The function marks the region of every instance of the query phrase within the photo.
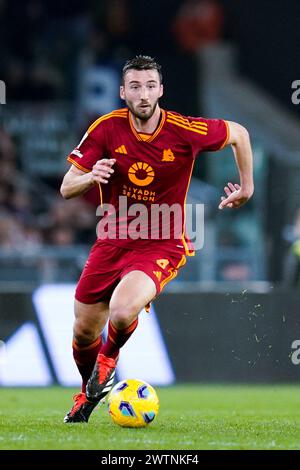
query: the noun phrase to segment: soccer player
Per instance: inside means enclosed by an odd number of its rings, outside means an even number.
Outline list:
[[[159,99],[163,94],[161,67],[149,56],[138,56],[125,63],[120,94],[127,106],[100,117],[91,125],[78,146],[67,158],[72,165],[64,177],[61,188],[61,195],[67,199],[79,196],[94,186],[99,186],[100,203],[109,202],[110,206],[99,223],[102,228],[91,251],[78,283],[75,295],[75,315],[73,349],[74,358],[82,378],[82,392],[74,396],[74,405],[65,418],[65,422],[87,422],[94,407],[103,400],[112,387],[115,369],[121,347],[126,343],[137,327],[139,312],[153,300],[186,262],[186,257],[194,254],[185,232],[184,207],[195,158],[201,151],[216,151],[232,144],[241,184],[228,183],[225,189],[225,196],[221,197],[219,208],[240,208],[253,194],[252,150],[247,130],[239,124],[218,119],[207,119],[200,117],[188,117],[159,108]],[[135,237],[137,230],[131,210],[137,202],[149,216],[153,206],[163,204],[182,208],[179,236],[171,223],[169,238],[162,236],[164,221],[161,228],[157,220],[148,226],[149,219],[144,215],[139,227],[139,237]],[[101,335],[108,319],[108,340],[103,344]],[[115,221],[118,230],[111,230],[110,221]],[[103,221],[107,223],[108,230],[103,232]],[[124,210],[124,199],[128,209],[124,216]]]

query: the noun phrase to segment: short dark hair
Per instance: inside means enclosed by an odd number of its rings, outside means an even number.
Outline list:
[[[122,72],[122,79],[124,84],[124,78],[127,71],[132,69],[137,70],[157,70],[157,71],[159,75],[160,81],[162,84],[162,80],[161,65],[156,62],[155,59],[149,56],[143,55],[138,55],[133,58],[127,61],[124,66]]]

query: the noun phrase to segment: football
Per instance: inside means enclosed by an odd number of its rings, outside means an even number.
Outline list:
[[[137,428],[144,427],[150,424],[158,414],[159,406],[159,399],[153,387],[144,381],[135,379],[126,379],[116,384],[111,391],[108,398],[108,410],[113,422],[123,427],[133,427]]]

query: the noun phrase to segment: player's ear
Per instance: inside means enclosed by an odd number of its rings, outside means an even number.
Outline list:
[[[120,98],[123,100],[125,100],[125,97],[124,86],[120,86]]]
[[[161,83],[160,88],[160,92],[159,97],[163,96],[163,94],[164,88],[163,90],[163,86]]]

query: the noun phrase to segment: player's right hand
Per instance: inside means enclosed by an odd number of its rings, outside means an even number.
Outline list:
[[[113,168],[112,167],[116,161],[116,159],[101,159],[96,162],[92,169],[92,178],[94,183],[103,183],[107,184],[109,180],[109,179],[114,172]]]

